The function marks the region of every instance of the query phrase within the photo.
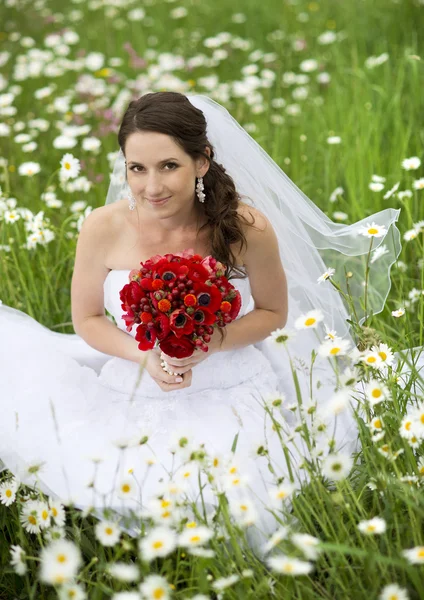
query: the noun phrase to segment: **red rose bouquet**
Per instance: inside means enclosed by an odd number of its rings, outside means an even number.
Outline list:
[[[173,254],[157,255],[140,264],[142,269],[131,270],[128,283],[120,291],[121,306],[125,313],[122,317],[125,321],[127,331],[131,331],[133,326],[137,325],[135,339],[139,342],[138,346],[141,351],[149,350],[158,345],[164,353],[171,357],[180,358],[190,357],[196,347],[206,352],[215,327],[224,327],[236,318],[240,310],[241,304],[241,295],[224,275],[225,270],[222,264],[211,256],[203,258],[190,249],[181,253]]]

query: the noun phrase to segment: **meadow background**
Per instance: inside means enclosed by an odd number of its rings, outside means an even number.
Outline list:
[[[350,224],[387,207],[402,208],[398,224],[402,237],[402,253],[392,269],[392,286],[384,311],[371,321],[368,344],[383,342],[393,351],[423,344],[424,288],[423,230],[424,172],[422,165],[424,134],[423,54],[424,4],[422,0],[305,1],[301,0],[189,1],[71,0],[65,4],[52,0],[4,0],[0,7],[0,301],[24,311],[57,332],[73,333],[69,292],[77,235],[87,214],[104,203],[118,146],[116,136],[120,119],[130,100],[150,91],[200,92],[222,103],[294,181],[333,220]],[[422,432],[417,425],[415,440],[401,433],[408,415],[422,407],[421,392],[416,394],[410,382],[401,390],[388,362],[387,370],[369,374],[366,366],[360,371],[364,381],[384,382],[386,403],[366,407],[366,416],[359,418],[363,450],[349,478],[327,479],[318,473],[290,508],[303,532],[323,541],[320,553],[306,550],[306,543],[287,541],[286,556],[316,560],[315,571],[276,568],[270,569],[256,559],[241,540],[230,552],[216,543],[214,557],[188,555],[154,559],[141,572],[161,574],[171,585],[142,593],[149,598],[231,597],[338,598],[424,598],[424,502],[422,498]],[[22,567],[10,566],[10,544],[19,545],[35,557],[47,539],[27,531],[19,520],[19,503],[0,503],[0,598],[108,598],[133,588],[121,578],[104,574],[106,563],[135,557],[135,545],[128,539],[109,550],[94,533],[94,519],[67,518],[67,535],[82,548],[86,568],[73,589],[38,582],[36,559]],[[76,179],[59,180],[60,161],[68,151],[80,161],[81,171]],[[376,517],[385,521],[367,534],[357,528],[359,522]],[[416,549],[409,558],[403,554],[406,549]],[[0,475],[11,486],[7,471]]]

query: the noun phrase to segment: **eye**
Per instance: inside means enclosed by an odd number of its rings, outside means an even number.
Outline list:
[[[135,169],[142,169],[144,168],[138,165],[135,165],[131,167],[130,168],[131,171],[139,172],[140,171],[135,171]],[[173,169],[178,167],[179,166],[175,163],[173,162],[169,162],[165,164],[165,166],[172,165],[174,168],[170,170],[175,170]]]

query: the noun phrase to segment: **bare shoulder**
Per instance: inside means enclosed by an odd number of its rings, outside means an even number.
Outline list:
[[[83,222],[83,227],[85,231],[90,230],[90,233],[95,233],[98,240],[100,238],[105,239],[110,239],[110,236],[116,231],[118,226],[122,223],[123,215],[120,204],[120,201],[93,209],[92,211]]]
[[[239,202],[239,205],[237,210],[238,214],[245,218],[251,226],[245,224],[245,232],[249,240],[250,237],[250,232],[259,233],[265,230],[270,223],[267,217],[257,208],[247,204],[243,202]]]

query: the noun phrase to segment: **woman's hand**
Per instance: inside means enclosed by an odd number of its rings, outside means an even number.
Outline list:
[[[187,369],[182,375],[171,375],[164,371],[161,366],[160,348],[157,347],[149,351],[145,368],[161,389],[166,392],[187,388],[191,385],[192,379],[192,373],[191,369]],[[183,381],[179,383],[175,381],[179,376],[183,378]]]
[[[178,359],[167,355],[163,352],[160,353],[160,357],[168,364],[171,371],[179,373],[184,373],[190,372],[192,368],[217,352],[221,351],[221,338],[219,334],[215,329],[208,344],[208,352],[204,352],[196,348],[190,357]]]

